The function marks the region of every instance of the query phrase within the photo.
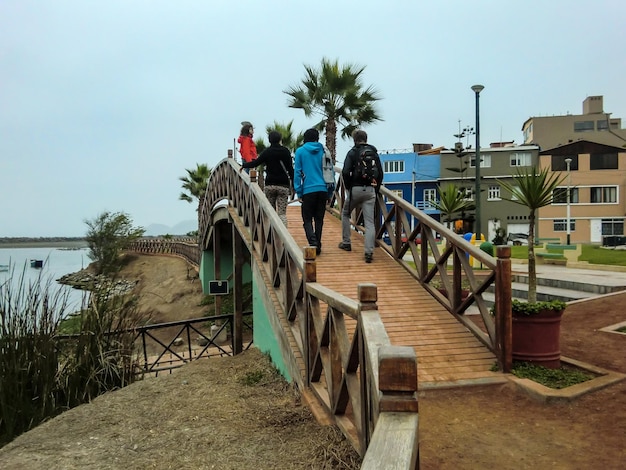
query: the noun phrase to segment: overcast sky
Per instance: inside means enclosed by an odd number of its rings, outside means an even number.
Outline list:
[[[318,1],[275,0],[0,0],[0,237],[27,236],[83,236],[87,230],[84,222],[106,210],[127,212],[138,226],[160,223],[170,226],[196,217],[195,205],[179,200],[181,175],[201,162],[213,167],[232,148],[242,120],[250,120],[257,129],[255,137],[276,120],[301,132],[318,121],[288,107],[284,90],[304,78],[304,64],[317,66],[323,57],[365,66],[364,83],[375,87],[383,99],[377,105],[384,122],[366,127],[370,142],[380,149],[410,149],[413,143],[453,146],[459,126],[475,125],[475,96],[470,87],[478,82],[486,87],[480,96],[481,146],[504,139],[522,143],[521,126],[528,117],[582,112],[582,102],[589,95],[603,95],[605,111],[626,120],[626,27],[626,3],[622,0],[527,0],[523,2],[496,0],[348,0]],[[342,161],[350,142],[338,141],[338,159]]]

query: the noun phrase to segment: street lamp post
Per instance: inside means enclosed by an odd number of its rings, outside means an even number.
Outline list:
[[[476,240],[478,241],[482,240],[481,221],[481,208],[480,179],[480,134],[479,111],[479,94],[484,89],[484,85],[474,85],[470,88],[475,92],[475,110],[476,114],[475,121],[475,136],[476,140],[475,147],[475,167],[476,171],[475,176],[475,190],[476,222]]]
[[[566,244],[570,246],[571,238],[570,215],[571,193],[570,195],[571,177],[570,167],[572,160],[571,158],[566,158],[565,160],[567,168],[567,179],[568,177],[567,186],[567,201],[566,222],[567,226],[566,227]]]

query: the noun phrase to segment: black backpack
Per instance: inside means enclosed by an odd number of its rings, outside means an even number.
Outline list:
[[[376,161],[377,153],[369,144],[356,148],[356,157],[353,175],[353,180],[355,185],[364,186],[372,185],[372,183],[375,179],[378,183],[380,177]]]

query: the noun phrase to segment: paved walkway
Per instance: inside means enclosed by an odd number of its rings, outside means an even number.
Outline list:
[[[541,278],[556,279],[608,286],[623,286],[626,290],[626,271],[618,271],[625,268],[621,266],[616,267],[605,265],[600,266],[596,269],[592,269],[555,265],[543,264],[536,266],[537,276]],[[512,262],[512,272],[527,274],[528,270],[527,264],[515,264],[515,259]]]

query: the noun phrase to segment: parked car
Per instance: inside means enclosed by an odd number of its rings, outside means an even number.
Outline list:
[[[522,245],[528,245],[528,234],[520,233],[509,233],[506,240],[508,245],[513,245],[517,246]]]

